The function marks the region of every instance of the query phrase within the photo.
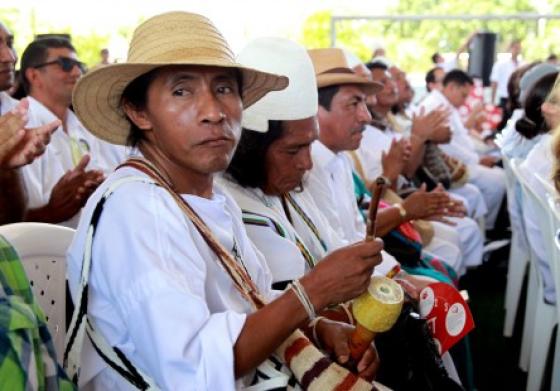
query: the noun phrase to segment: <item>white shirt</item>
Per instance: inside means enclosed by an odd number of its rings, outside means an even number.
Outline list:
[[[490,81],[497,83],[496,91],[496,95],[498,99],[504,98],[508,97],[507,85],[510,77],[513,72],[522,64],[520,61],[514,62],[510,57],[509,59],[501,61],[494,63],[490,77]]]
[[[552,135],[549,133],[542,136],[540,140],[529,153],[521,165],[520,168],[522,174],[527,180],[530,186],[537,195],[544,198],[547,190],[536,177],[536,174],[548,180],[552,184],[551,177],[554,158],[552,152]],[[529,243],[537,258],[543,280],[544,290],[544,295],[547,301],[551,303],[556,303],[554,280],[547,255],[544,240],[553,240],[550,238],[543,238],[539,223],[536,219],[537,214],[527,205],[533,205],[523,203],[523,220],[525,224],[525,230]]]
[[[383,131],[378,128],[371,125],[366,125],[360,145],[360,146],[356,152],[357,154],[363,169],[365,177],[364,179],[369,182],[374,181],[378,176],[382,175],[383,170],[381,157],[383,152],[387,152],[390,148],[393,139],[399,137],[393,132],[389,131]]]
[[[47,204],[53,188],[64,174],[75,167],[81,157],[88,153],[92,157],[87,169],[99,169],[107,173],[113,170],[120,161],[125,159],[126,155],[124,147],[109,144],[101,141],[86,130],[73,112],[68,109],[67,114],[66,126],[67,132],[63,130],[62,125],[54,131],[49,144],[44,155],[29,165],[22,168],[23,177],[29,196],[28,208],[38,208]],[[37,127],[50,123],[58,118],[41,103],[29,95],[29,116],[28,127]],[[61,224],[75,228],[79,219],[79,213],[72,218]]]
[[[348,156],[344,153],[334,153],[317,139],[312,145],[312,153],[313,167],[304,179],[303,192],[308,193],[333,229],[345,242],[349,244],[364,240],[366,226],[358,207],[354,192],[354,185],[352,175],[352,165]],[[398,263],[394,257],[383,251],[382,256],[383,262],[374,269],[376,273],[386,274]]]
[[[0,115],[2,115],[8,112],[14,108],[18,103],[18,101],[11,97],[8,93],[4,91],[0,91]]]
[[[359,211],[354,193],[354,187],[352,175],[352,165],[346,153],[334,153],[318,140],[312,144],[312,153],[313,166],[304,182],[304,189],[309,192],[319,208],[325,215],[334,229],[350,244],[365,239],[365,223]]]
[[[243,212],[243,219],[248,236],[263,255],[272,274],[274,283],[294,280],[304,275],[310,268],[297,245],[297,241],[306,244],[296,232],[285,214],[279,197],[266,195],[259,188],[243,188],[231,179],[221,178],[217,181],[231,195]],[[316,263],[322,256],[316,252],[311,256]],[[312,253],[305,246],[309,254]]]
[[[471,165],[478,164],[479,160],[479,156],[476,152],[475,147],[468,130],[464,125],[461,119],[459,112],[440,91],[432,90],[419,106],[419,111],[423,106],[426,114],[440,107],[450,110],[449,119],[449,124],[452,134],[450,142],[446,144],[439,144],[439,147],[447,154],[459,160],[467,165]]]
[[[160,388],[171,390],[235,390],[233,347],[244,324],[247,314],[254,310],[235,288],[231,279],[195,227],[165,190],[152,184],[134,182],[121,185],[109,198],[105,204],[93,245],[92,266],[89,281],[89,315],[110,345],[118,347],[132,363],[153,379]],[[231,250],[235,241],[243,263],[264,297],[272,298],[270,272],[246,235],[239,209],[231,198],[215,186],[212,198],[207,199],[189,195],[183,196],[207,224],[216,237],[226,249]],[[112,174],[92,196],[84,208],[82,218],[68,253],[68,277],[72,296],[76,298],[85,238],[92,212],[104,190],[116,179],[128,176],[145,176],[141,172],[127,167]],[[124,379],[104,364],[91,347],[83,350],[81,379],[85,384],[93,377],[94,390],[132,389]]]

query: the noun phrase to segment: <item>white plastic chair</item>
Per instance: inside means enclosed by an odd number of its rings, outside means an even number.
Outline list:
[[[556,306],[548,304],[544,301],[544,293],[542,277],[539,269],[537,257],[531,247],[531,272],[530,279],[537,284],[529,287],[535,291],[528,293],[527,309],[526,314],[530,313],[534,315],[530,320],[526,315],[525,320],[532,323],[532,335],[524,332],[522,344],[522,355],[527,352],[527,347],[530,352],[529,367],[529,373],[527,385],[527,390],[540,390],[544,374],[545,365],[554,327],[557,322],[557,313]],[[551,212],[546,202],[534,192],[516,163],[512,160],[511,167],[522,187],[522,206],[524,213],[532,209],[536,214],[535,219],[538,223],[544,241],[545,251],[553,272],[552,258],[553,254],[552,246],[554,235],[551,224],[550,217]],[[529,342],[524,339],[530,338]]]
[[[20,257],[28,278],[32,286],[32,290],[46,317],[48,327],[52,337],[58,360],[62,361],[66,329],[66,251],[72,241],[74,230],[63,226],[40,223],[17,223],[0,226],[0,235],[4,236],[16,250]]]
[[[550,194],[548,194],[548,203],[551,211],[550,216],[552,223],[553,232],[555,232],[552,261],[551,262],[554,266],[554,279],[556,288],[560,286],[560,211],[560,207],[557,202],[557,197]],[[552,379],[551,386],[551,390],[560,390],[560,337],[557,330],[557,335],[554,355]],[[560,303],[560,289],[556,290],[557,303]],[[560,321],[560,308],[557,304],[557,321]]]
[[[517,311],[518,311],[524,276],[527,270],[527,266],[529,262],[529,251],[526,246],[527,240],[522,240],[522,236],[525,236],[525,232],[519,232],[518,226],[523,223],[513,224],[517,217],[510,212],[510,218],[512,229],[511,244],[508,265],[508,271],[505,298],[505,314],[503,335],[507,337],[512,337]],[[516,189],[517,181],[515,175],[511,170],[509,159],[504,156],[503,160],[506,177],[507,195],[508,200],[510,200],[509,207],[515,207],[513,201],[516,196]]]

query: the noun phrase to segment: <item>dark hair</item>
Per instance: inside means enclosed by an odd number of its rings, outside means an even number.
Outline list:
[[[474,85],[473,79],[467,73],[459,69],[455,69],[448,72],[445,76],[443,80],[443,85],[446,86],[450,83],[456,84],[460,86],[470,85]]]
[[[149,86],[155,78],[159,69],[159,67],[141,75],[128,84],[123,91],[120,102],[121,111],[125,104],[128,104],[138,111],[146,108],[147,102],[147,94]],[[130,125],[130,131],[127,140],[127,146],[136,147],[139,143],[139,142],[145,139],[144,132],[139,128],[134,123],[125,113],[123,109],[123,114]]]
[[[61,37],[49,37],[45,38],[40,38],[35,40],[29,44],[22,54],[20,70],[21,74],[21,81],[26,93],[29,94],[30,90],[30,85],[26,75],[26,70],[32,68],[45,62],[48,56],[48,49],[53,48],[65,48],[71,50],[72,52],[76,52],[75,48],[68,39]]]
[[[436,82],[435,73],[436,71],[441,69],[443,72],[443,69],[438,67],[434,67],[428,71],[425,77],[426,86],[426,90],[429,92],[431,91],[429,85],[429,84],[434,83]]]
[[[323,87],[318,89],[318,101],[319,105],[328,111],[330,111],[331,107],[332,100],[339,90],[341,86],[337,85]]]
[[[531,139],[540,134],[548,132],[550,130],[542,114],[541,107],[552,89],[559,72],[555,72],[544,76],[537,81],[530,90],[527,95],[524,106],[525,114],[522,118],[517,121],[515,125],[516,130],[527,139]]]
[[[552,53],[547,57],[546,61],[554,61],[558,60],[558,56],[556,54]]]
[[[435,64],[437,64],[437,58],[440,57],[440,54],[438,52],[434,53],[431,57],[431,61]]]
[[[388,66],[384,63],[380,61],[374,60],[375,61],[371,61],[365,64],[366,67],[371,71],[375,69],[388,70]]]
[[[283,130],[282,121],[272,120],[268,120],[268,131],[263,133],[243,128],[239,143],[231,162],[226,171],[237,182],[243,187],[263,188],[266,184],[267,180],[267,176],[265,162],[266,155],[271,144],[282,136]]]
[[[519,102],[520,90],[519,84],[521,79],[524,75],[529,70],[540,63],[540,61],[537,61],[521,66],[514,71],[513,71],[508,80],[507,87],[508,96],[507,101],[507,106],[510,112],[516,109],[521,107],[521,103]]]

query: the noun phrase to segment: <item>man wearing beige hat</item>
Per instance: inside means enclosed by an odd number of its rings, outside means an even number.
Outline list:
[[[71,324],[64,360],[71,376],[80,375],[78,384],[100,390],[115,389],[231,390],[242,388],[253,381],[255,368],[277,349],[295,345],[300,349],[281,356],[288,365],[311,348],[308,340],[295,330],[310,321],[326,306],[346,301],[365,291],[374,267],[379,261],[380,241],[360,243],[345,251],[336,252],[284,292],[271,291],[269,270],[245,233],[239,209],[231,198],[214,183],[214,175],[227,167],[239,138],[242,109],[250,106],[269,92],[286,88],[288,78],[245,67],[235,62],[228,44],[209,20],[199,15],[182,12],[171,12],[150,18],[134,31],[126,63],[109,65],[86,74],[77,84],[72,100],[77,116],[94,135],[116,144],[132,144],[138,151],[138,156],[118,168],[95,192],[86,205],[68,256],[69,283],[76,308]],[[326,368],[323,364],[301,380],[306,386],[314,383]],[[327,327],[317,333],[323,342],[337,330]],[[346,372],[354,385],[366,382]],[[82,334],[86,328],[92,343]]]

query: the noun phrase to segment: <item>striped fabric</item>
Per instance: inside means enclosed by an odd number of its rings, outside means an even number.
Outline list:
[[[277,349],[276,353],[292,371],[302,389],[311,391],[316,390],[355,391],[376,389],[374,385],[364,380],[332,361],[313,345],[301,331],[297,330]]]
[[[47,326],[44,314],[36,302],[26,275],[18,255],[14,248],[0,235],[0,390],[72,390],[76,388],[68,379],[57,362],[54,347]]]

